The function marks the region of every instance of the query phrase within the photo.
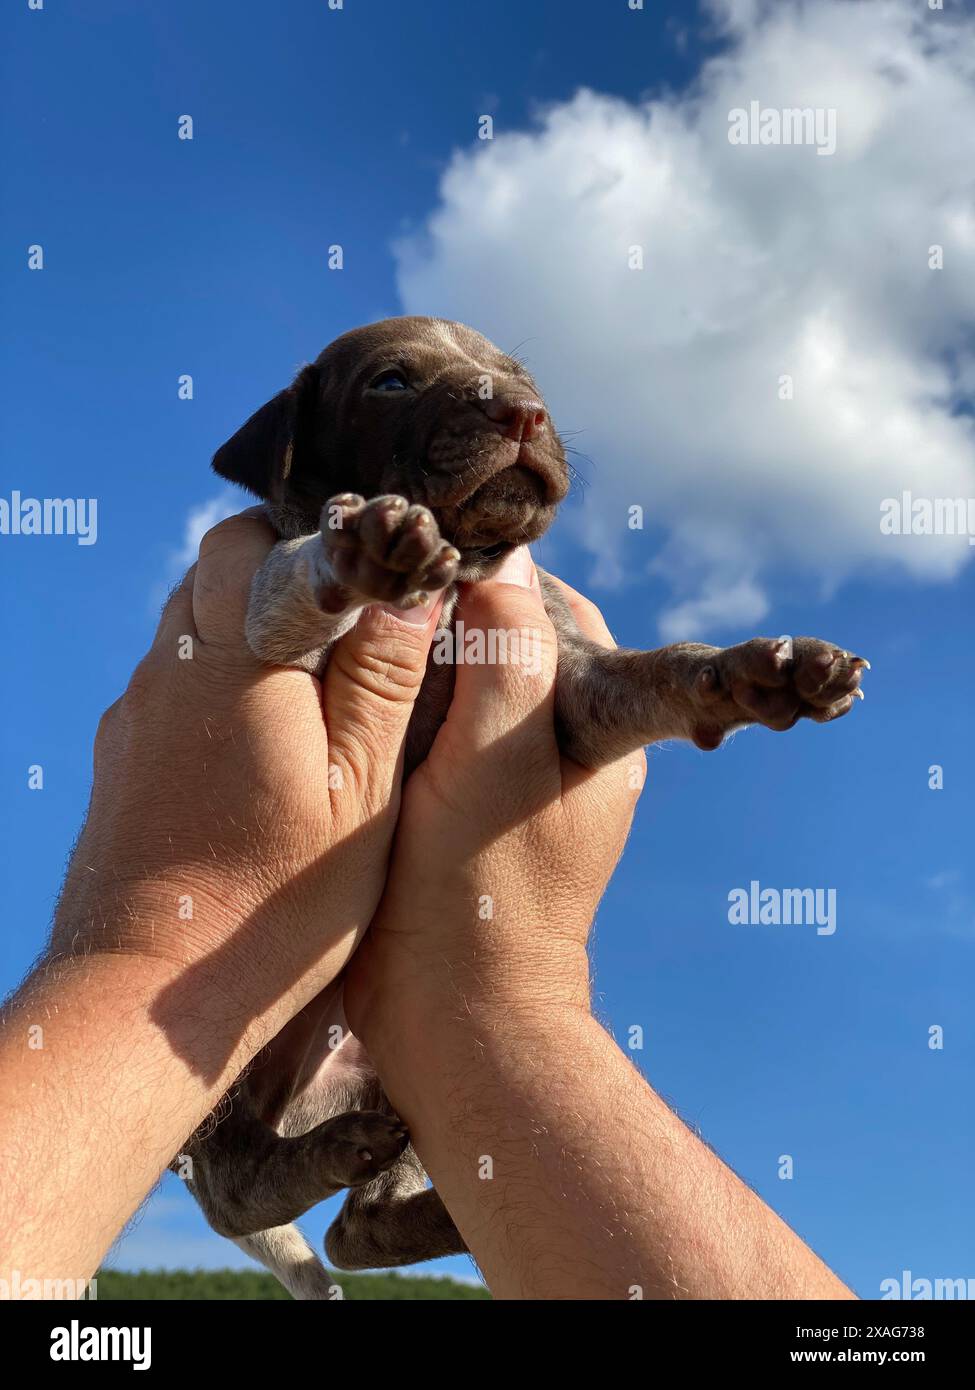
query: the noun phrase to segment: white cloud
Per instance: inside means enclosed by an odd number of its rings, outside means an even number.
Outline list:
[[[708,584],[697,597],[677,602],[662,615],[659,623],[661,636],[665,642],[677,641],[724,626],[755,628],[769,610],[769,604],[763,592],[750,579],[741,579],[724,587],[717,583]]]
[[[209,529],[220,521],[244,509],[248,504],[242,494],[227,486],[208,500],[191,507],[184,522],[182,540],[178,547],[171,548],[166,555],[162,567],[162,577],[152,584],[148,598],[149,611],[156,615],[165,603],[171,591],[198,557],[200,541]]]
[[[169,568],[172,578],[177,579],[197,560],[201,540],[207,531],[224,519],[241,511],[246,504],[237,490],[226,488],[207,501],[190,509],[185,522],[182,546],[170,555]]]
[[[588,91],[545,111],[531,132],[496,131],[496,140],[452,158],[427,226],[396,247],[403,310],[467,320],[509,349],[522,342],[562,430],[584,429],[576,444],[596,462],[584,508],[566,514],[595,558],[594,582],[619,581],[628,505],[642,504],[648,521],[646,569],[668,579],[674,599],[660,626],[668,638],[754,625],[766,614],[774,569],[784,563],[828,592],[857,570],[900,572],[925,580],[952,579],[973,554],[964,537],[897,537],[880,534],[880,502],[909,489],[918,498],[975,496],[975,438],[970,417],[956,409],[975,381],[975,204],[970,141],[975,125],[975,27],[910,0],[713,1],[729,42],[686,95],[636,105]],[[756,100],[764,107],[836,108],[837,150],[827,158],[806,146],[733,146],[728,142],[729,112]],[[628,247],[643,245],[645,269],[627,269]],[[928,247],[943,245],[945,269],[928,269]],[[779,378],[793,377],[794,400],[779,399]]]
[[[255,1268],[254,1263],[231,1242],[216,1235],[207,1225],[199,1209],[187,1193],[177,1188],[177,1180],[166,1174],[163,1189],[154,1191],[124,1231],[104,1261],[107,1268],[127,1270],[150,1269],[192,1269]]]
[[[931,890],[940,891],[957,886],[962,881],[962,876],[959,870],[944,870],[927,879],[927,885]]]
[[[975,934],[975,901],[966,886],[964,874],[957,868],[938,872],[926,880],[926,886],[936,897],[939,915],[931,922],[950,934],[970,938]]]

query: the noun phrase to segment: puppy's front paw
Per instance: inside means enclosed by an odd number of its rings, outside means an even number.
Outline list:
[[[331,573],[339,584],[369,602],[391,602],[403,610],[425,601],[430,592],[446,587],[456,577],[460,553],[441,538],[435,518],[425,506],[410,505],[405,498],[391,494],[366,501],[357,494],[341,494],[324,505],[321,520],[322,539]]]
[[[329,1124],[329,1164],[334,1180],[346,1187],[355,1187],[370,1181],[395,1163],[410,1142],[407,1127],[397,1117],[377,1111],[358,1111],[339,1116]]]
[[[755,722],[774,730],[788,730],[802,717],[825,723],[847,714],[856,698],[863,699],[860,683],[863,670],[870,668],[867,661],[820,639],[783,637],[776,639],[759,638],[703,656],[691,686],[698,713],[692,734],[695,744],[702,749],[715,749],[731,729]]]

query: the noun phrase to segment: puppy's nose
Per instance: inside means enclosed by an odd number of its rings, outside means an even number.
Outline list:
[[[530,397],[505,396],[494,397],[484,403],[485,414],[504,437],[522,441],[531,439],[544,430],[548,421],[544,405],[537,399]]]

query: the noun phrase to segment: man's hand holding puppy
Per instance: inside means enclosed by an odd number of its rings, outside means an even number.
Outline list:
[[[460,666],[452,709],[429,755],[406,787],[386,890],[374,923],[346,978],[346,1002],[351,1025],[364,1042],[427,1170],[496,1297],[541,1299],[714,1298],[843,1298],[851,1295],[812,1252],[662,1103],[591,1015],[586,944],[596,907],[626,840],[646,762],[638,753],[591,773],[560,757],[553,725],[555,641],[527,551],[519,551],[494,578],[466,591],[459,611],[468,629],[537,629],[544,654],[540,674],[511,665]],[[610,648],[613,640],[595,606],[562,585],[585,636]]]
[[[4,1157],[0,1194],[0,1278],[13,1268],[41,1278],[90,1275],[173,1156],[256,1052],[344,966],[379,902],[399,801],[403,741],[435,626],[437,606],[401,615],[373,607],[343,643],[322,684],[304,672],[262,667],[243,640],[251,577],[277,539],[261,519],[247,514],[223,522],[204,539],[198,563],[168,603],[152,647],[98,730],[92,803],[61,895],[49,954],[5,1011],[0,1029],[0,1087]]]
[[[434,626],[372,609],[342,644],[321,686],[306,672],[261,668],[242,642],[249,579],[274,539],[258,520],[237,518],[210,533],[198,566],[170,602],[151,651],[99,732],[92,808],[65,884],[50,955],[9,1005],[0,1037],[0,1092],[4,1093],[4,1168],[0,1188],[0,1273],[45,1278],[90,1275],[187,1134],[201,1121],[243,1065],[342,968],[380,899],[397,812],[402,743]],[[591,774],[559,758],[554,728],[554,640],[526,553],[518,552],[497,580],[465,596],[467,625],[538,630],[543,653],[540,671],[500,665],[461,667],[452,710],[427,762],[408,785],[386,892],[348,980],[348,1006],[436,1184],[496,1295],[512,1297],[845,1297],[843,1286],[660,1102],[592,1018],[588,1006],[587,928],[629,829],[642,760],[636,755]],[[595,642],[610,641],[591,605],[568,595],[579,622]],[[192,660],[178,654],[192,636]]]
[[[434,1010],[453,1017],[460,1008],[516,1010],[529,999],[534,1009],[589,1006],[587,939],[594,912],[624,846],[647,764],[642,750],[592,773],[560,757],[553,725],[557,638],[544,606],[529,551],[516,549],[493,579],[465,588],[459,611],[466,631],[531,633],[533,661],[458,665],[453,705],[429,755],[408,781],[384,899],[345,991],[351,1026],[393,1040],[412,1019]],[[598,609],[563,585],[581,625],[592,639],[613,645]]]
[[[321,683],[302,672],[261,666],[243,641],[243,618],[251,575],[276,539],[261,517],[245,513],[220,524],[203,539],[199,562],[169,600],[152,646],[121,699],[107,711],[97,735],[92,803],[55,921],[54,947],[70,954],[117,948],[186,965],[212,961],[218,993],[224,953],[233,952],[228,980],[260,984],[268,998],[242,1012],[261,1034],[291,1012],[295,994],[308,996],[338,973],[375,910],[384,881],[386,856],[399,806],[402,745],[435,627],[436,603],[408,614],[375,606],[364,614]],[[166,902],[166,911],[131,912],[126,923],[107,925],[115,903],[138,907],[147,895]]]

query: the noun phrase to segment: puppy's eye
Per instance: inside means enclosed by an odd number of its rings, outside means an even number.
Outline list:
[[[407,381],[400,372],[393,370],[387,370],[370,383],[370,389],[386,393],[405,391],[409,389]]]

